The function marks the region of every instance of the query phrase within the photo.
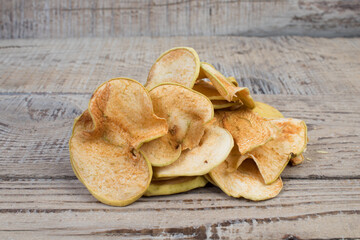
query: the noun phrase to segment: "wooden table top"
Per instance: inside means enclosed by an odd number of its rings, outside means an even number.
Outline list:
[[[0,232],[0,239],[56,239],[67,237],[72,239],[113,238],[139,239],[154,236],[161,238],[205,238],[246,239],[273,238],[300,239],[360,238],[360,53],[360,39],[291,37],[255,38],[231,37],[188,37],[154,38],[139,37],[114,39],[0,40]],[[127,207],[111,207],[98,202],[75,177],[69,162],[68,142],[71,132],[73,119],[85,109],[92,92],[99,84],[113,77],[131,77],[143,83],[152,64],[162,51],[181,45],[195,47],[202,60],[211,63],[227,76],[235,76],[241,86],[249,87],[255,100],[267,102],[280,110],[285,116],[303,119],[307,122],[310,141],[305,155],[306,159],[301,166],[287,167],[283,173],[284,188],[277,198],[266,201],[256,202],[228,197],[217,188],[210,186],[178,195],[147,198],[143,197]]]

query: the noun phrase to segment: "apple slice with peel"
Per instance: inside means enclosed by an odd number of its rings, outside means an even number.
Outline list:
[[[225,77],[211,65],[208,63],[202,62],[201,65],[201,72],[209,79],[220,94],[221,95],[229,102],[241,100],[241,101],[246,107],[251,108],[251,109],[255,107],[255,103],[251,96],[250,95],[249,89],[245,87],[238,87],[233,84]]]
[[[75,174],[95,198],[106,204],[116,206],[125,206],[135,201],[144,194],[150,183],[152,176],[152,169],[150,163],[136,150],[142,143],[164,135],[167,131],[166,120],[158,117],[154,114],[150,97],[144,87],[135,80],[121,78],[110,80],[99,87],[93,95],[90,101],[88,110],[75,120],[73,131],[69,144],[70,156],[70,162]]]
[[[203,187],[207,184],[208,181],[202,176],[194,176],[192,177],[178,177],[170,179],[164,180],[161,179],[157,180],[153,180],[147,190],[144,194],[144,196],[151,196],[166,195],[175,194],[192,190],[193,189]]]
[[[233,139],[229,132],[222,128],[214,125],[206,126],[205,132],[201,140],[200,145],[190,150],[183,151],[178,160],[171,164],[167,166],[163,167],[154,167],[154,176],[158,178],[163,177],[188,176],[194,176],[207,174],[209,171],[224,161],[230,152],[234,144]]]
[[[193,87],[199,75],[200,69],[200,63],[199,56],[193,48],[185,47],[176,47],[178,48],[173,48],[165,52],[157,59],[155,63],[151,68],[148,75],[147,81],[145,85],[148,90],[149,90],[160,84],[167,82],[177,83],[186,87],[191,88]]]
[[[162,84],[154,88],[149,92],[154,106],[154,111],[158,116],[166,119],[168,124],[168,133],[164,136],[153,141],[144,144],[140,150],[144,157],[151,162],[153,166],[165,166],[170,164],[178,159],[182,150],[188,149],[192,149],[199,145],[200,140],[203,134],[204,134],[205,124],[213,118],[214,112],[213,107],[209,99],[203,95],[193,90],[177,84],[171,83]]]

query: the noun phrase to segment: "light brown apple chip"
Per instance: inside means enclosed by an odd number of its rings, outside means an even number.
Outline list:
[[[130,145],[115,145],[100,137],[91,137],[84,133],[93,129],[93,123],[89,113],[86,110],[74,124],[73,134],[70,140],[70,160],[76,176],[87,188],[94,197],[105,204],[116,206],[125,206],[135,201],[143,195],[150,183],[152,175],[151,165]]]
[[[134,80],[126,78],[116,78],[108,81],[99,86],[90,99],[88,108],[95,125],[93,130],[88,133],[92,135],[101,133],[110,142],[117,145],[128,144],[137,149],[145,142],[152,140],[164,135],[167,131],[167,127],[166,120],[160,118],[154,114],[153,105],[148,93],[141,84]]]
[[[276,181],[269,185],[266,185],[254,161],[250,159],[244,160],[238,168],[234,171],[230,172],[227,170],[229,165],[235,165],[232,161],[238,162],[237,157],[229,155],[229,157],[221,164],[217,167],[211,170],[209,174],[211,178],[227,195],[238,198],[241,197],[255,201],[265,200],[268,199],[273,198],[279,194],[283,186],[281,178],[278,178]]]
[[[261,146],[260,146],[249,152],[253,159],[256,163],[258,167],[260,172],[263,177],[266,184],[270,184],[276,180],[284,169],[288,163],[291,158],[298,155],[302,153],[306,147],[307,141],[307,132],[305,123],[301,120],[288,118],[289,119],[277,119],[271,121],[277,129],[281,129],[272,140]]]
[[[153,141],[144,144],[140,150],[147,160],[151,162],[153,166],[165,166],[170,164],[177,160],[182,150],[188,149],[192,149],[199,145],[202,135],[204,134],[205,124],[213,118],[214,111],[211,102],[203,95],[193,90],[177,84],[163,84],[154,88],[149,92],[154,106],[154,110],[157,115],[166,119],[168,124],[168,133],[164,136]]]
[[[303,155],[304,154],[299,154],[299,155],[292,158],[290,160],[291,165],[295,166],[301,164],[305,159]]]
[[[224,100],[226,101],[224,97],[220,95],[220,94],[217,90],[213,85],[212,83],[201,79],[201,80],[196,81],[196,82],[193,88],[196,91],[201,93],[207,97],[211,100]]]
[[[259,116],[259,115],[246,108],[242,108],[234,111],[223,111],[223,124],[224,128],[230,132],[239,148],[240,153],[244,154],[250,151],[255,148],[264,144],[270,140],[274,135],[276,133],[276,129],[274,128],[272,123],[268,120]]]
[[[258,102],[255,102],[255,108],[251,111],[258,113],[261,117],[268,118],[284,118],[283,114],[275,108],[265,103],[256,101]]]
[[[200,69],[200,62],[199,57],[195,50],[191,48],[185,47],[178,47],[169,50],[165,52],[157,59],[155,63],[150,70],[145,87],[149,90],[160,84],[167,82],[177,83],[186,87],[191,88],[193,87],[195,82],[199,75]]]
[[[225,100],[211,100],[212,103],[215,110],[219,109],[232,108],[239,108],[243,105],[242,104],[241,102],[229,102]]]
[[[201,70],[208,79],[212,82],[214,86],[223,97],[229,102],[241,100],[241,101],[245,106],[249,108],[253,108],[255,107],[255,103],[251,96],[250,95],[249,89],[245,87],[237,87],[233,84],[225,77],[211,65],[208,63],[202,62],[201,65]]]
[[[158,117],[154,114],[150,97],[144,87],[136,81],[129,79],[112,79],[99,87],[95,92],[90,101],[88,110],[75,120],[73,131],[69,144],[71,164],[75,174],[93,196],[103,203],[116,206],[125,206],[135,201],[145,192],[150,183],[152,175],[152,170],[151,166],[136,149],[142,143],[164,135],[167,131],[166,120]]]
[[[193,189],[203,187],[207,184],[208,181],[202,176],[193,176],[191,177],[177,177],[172,179],[166,180],[153,180],[147,190],[144,194],[146,196],[153,196],[166,195],[175,194],[192,190]]]
[[[194,176],[207,174],[209,171],[221,163],[227,157],[233,146],[233,139],[231,135],[224,129],[220,127],[211,125],[206,127],[205,134],[204,134],[199,146],[194,148],[190,150],[183,151],[178,160],[171,164],[167,166],[163,167],[158,167],[154,168],[154,176],[158,178],[161,177],[190,176]]]

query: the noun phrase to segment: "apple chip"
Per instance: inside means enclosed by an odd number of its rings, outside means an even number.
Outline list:
[[[290,159],[291,165],[295,166],[301,164],[304,160],[305,159],[303,155],[304,154],[299,154],[299,155],[294,157]]]
[[[224,111],[223,114],[223,120],[222,120],[224,128],[230,132],[239,148],[240,153],[244,154],[259,146],[263,145],[271,139],[276,131],[272,123],[268,120],[259,116],[259,115],[246,108],[242,108],[234,111]]]
[[[149,90],[160,84],[167,82],[177,83],[186,87],[191,88],[193,87],[195,82],[199,75],[200,69],[200,62],[199,57],[195,50],[191,48],[185,47],[178,47],[169,50],[165,52],[158,58],[153,66],[152,66],[148,75],[147,82],[145,86]]]
[[[217,185],[212,179],[209,174],[210,173],[203,175],[207,181],[211,183],[212,185],[217,186]]]
[[[166,120],[160,118],[155,115],[152,103],[148,93],[141,84],[134,80],[126,78],[116,78],[108,81],[101,85],[94,93],[89,102],[88,108],[94,123],[94,129],[88,133],[94,135],[103,133],[103,137],[112,143],[120,145],[127,143],[137,149],[145,142],[149,141],[164,135],[167,131],[167,127]]]
[[[238,102],[229,102],[225,100],[211,100],[211,102],[213,105],[214,109],[218,109],[233,108],[240,108],[242,105],[242,103]]]
[[[200,92],[211,100],[222,100],[226,101],[225,99],[217,90],[213,85],[212,83],[201,79],[201,80],[196,81],[196,82],[193,88],[196,91]]]
[[[233,139],[231,135],[224,129],[217,126],[211,125],[206,127],[205,132],[199,146],[194,148],[190,150],[183,151],[179,159],[170,165],[163,167],[154,168],[154,173],[155,177],[164,177],[187,176],[192,176],[203,175],[207,173],[212,169],[221,163],[227,157],[231,150],[233,146]]]
[[[265,144],[249,152],[256,163],[258,167],[260,172],[263,177],[266,184],[270,184],[276,180],[284,169],[288,163],[291,158],[300,154],[304,151],[307,143],[307,132],[305,123],[301,120],[288,118],[289,119],[277,119],[272,121],[276,128],[281,129],[274,138]]]
[[[235,86],[225,77],[211,65],[208,63],[202,62],[201,65],[201,70],[207,78],[211,79],[210,80],[221,95],[229,102],[241,100],[241,101],[246,107],[250,108],[254,108],[255,104],[251,96],[250,95],[249,89],[245,87],[237,87]]]
[[[209,174],[211,178],[227,195],[238,198],[241,197],[255,201],[265,200],[268,199],[273,198],[279,194],[283,186],[281,178],[278,178],[276,181],[269,185],[266,185],[254,161],[250,159],[244,160],[236,170],[230,172],[227,170],[229,165],[237,165],[232,162],[238,162],[238,158],[234,155],[230,155],[222,164],[212,170],[211,170]]]
[[[164,135],[167,131],[166,120],[158,117],[154,114],[150,97],[142,85],[132,79],[112,79],[99,87],[95,92],[90,101],[88,110],[75,120],[73,131],[69,144],[70,154],[70,161],[75,174],[95,198],[108,205],[123,206],[130,204],[143,195],[150,183],[152,176],[152,169],[150,163],[135,149],[143,143]],[[130,116],[126,111],[132,112],[136,116]]]
[[[153,180],[147,190],[144,194],[146,196],[151,196],[166,195],[175,194],[183,192],[189,191],[196,188],[203,187],[207,184],[208,181],[202,176],[194,176],[190,177],[177,177],[172,179],[166,180]]]
[[[258,113],[261,117],[268,118],[284,118],[283,114],[280,112],[275,108],[265,103],[256,101],[258,102],[255,102],[255,108],[251,111]]]
[[[213,117],[214,113],[210,100],[200,93],[177,84],[163,84],[150,90],[150,95],[154,106],[154,110],[157,115],[166,119],[168,124],[168,133],[164,136],[153,141],[144,144],[140,150],[144,157],[151,162],[153,166],[165,166],[170,164],[178,159],[182,150],[191,149],[198,146],[205,129],[205,123],[209,122]]]

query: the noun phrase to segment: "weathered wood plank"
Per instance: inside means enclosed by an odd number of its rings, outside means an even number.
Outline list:
[[[90,94],[46,94],[34,95],[22,94],[20,95],[4,95],[0,96],[0,124],[0,168],[4,170],[0,172],[0,179],[37,178],[75,178],[69,163],[68,143],[74,118],[86,109]],[[360,164],[358,160],[360,156],[360,104],[358,95],[345,95],[340,97],[336,95],[308,96],[273,95],[254,95],[254,99],[274,105],[288,117],[304,119],[308,125],[310,142],[305,156],[307,160],[302,165],[287,168],[283,174],[284,178],[360,178],[359,172]]]
[[[207,0],[195,1],[180,0],[156,1],[141,0],[133,1],[114,1],[110,0],[100,1],[77,1],[43,0],[39,1],[1,0],[0,38],[57,38],[80,37],[112,37],[135,36],[186,36],[203,35],[207,36],[218,35],[264,36],[285,35],[299,35],[332,37],[339,36],[360,36],[360,6],[358,0],[348,0],[344,1],[334,0],[327,1],[317,0],[301,0],[287,1],[281,0],[259,1],[234,1],[230,0],[224,1]]]
[[[40,239],[50,238],[55,239],[65,236],[69,238],[114,238],[123,237],[129,239],[147,238],[151,236],[161,238],[177,237],[183,239],[189,238],[193,239],[218,238],[232,239],[236,238],[247,239],[278,239],[293,235],[299,239],[352,238],[360,238],[360,231],[358,224],[360,217],[360,180],[292,180],[284,180],[284,189],[277,198],[262,202],[255,202],[228,197],[217,188],[213,187],[208,187],[176,195],[160,197],[142,198],[133,204],[122,208],[111,207],[97,202],[77,180],[37,180],[33,181],[25,180],[20,181],[0,182],[0,236],[13,239]]]
[[[122,76],[134,78],[144,84],[150,68],[160,53],[172,47],[184,45],[194,47],[198,52],[202,60],[210,62],[227,76],[235,76],[242,86],[248,86],[253,94],[289,94],[296,95],[339,94],[360,93],[360,38],[350,39],[317,39],[305,37],[247,38],[235,37],[192,37],[188,38],[178,37],[176,38],[144,38],[49,40],[4,40],[0,42],[0,92],[57,92],[90,93],[101,83],[111,78]]]

